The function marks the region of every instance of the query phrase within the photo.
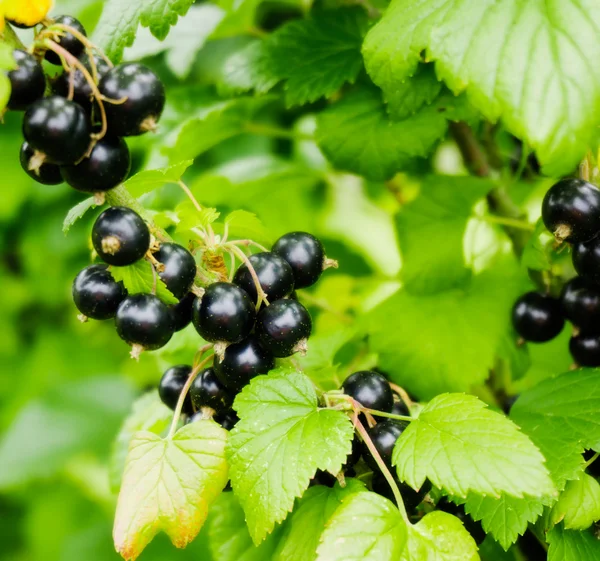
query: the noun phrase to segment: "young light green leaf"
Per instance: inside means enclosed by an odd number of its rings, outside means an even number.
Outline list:
[[[244,510],[250,534],[256,544],[260,543],[277,522],[282,521],[292,509],[295,498],[302,495],[318,468],[336,474],[350,453],[353,431],[351,422],[344,412],[319,408],[316,391],[310,379],[302,373],[283,366],[269,375],[256,377],[236,398],[234,406],[240,418],[230,437],[227,454],[230,465],[232,486]]]
[[[168,167],[160,169],[140,171],[125,181],[124,185],[132,196],[136,198],[164,185],[168,183],[177,183],[181,178],[187,169],[193,164],[193,160],[189,159],[187,160],[179,161]]]
[[[408,532],[407,523],[402,518],[397,508],[388,500],[374,493],[357,493],[350,496],[336,511],[323,532],[320,545],[317,551],[317,561],[397,561],[405,550]]]
[[[122,475],[125,467],[127,454],[130,442],[137,431],[147,431],[160,435],[167,429],[171,421],[173,412],[161,402],[156,391],[152,391],[143,395],[135,401],[131,412],[122,425],[113,444],[109,465],[109,475],[111,490],[116,493],[120,489]]]
[[[233,53],[228,57],[223,67],[222,84],[226,91],[239,92],[253,90],[257,93],[265,93],[275,86],[280,79],[272,65],[272,61],[267,52],[266,40],[254,40]]]
[[[140,260],[131,265],[121,267],[111,266],[110,271],[114,279],[122,282],[130,295],[141,293],[153,293],[156,286],[155,294],[166,304],[176,304],[180,301],[170,292],[165,284],[154,270],[152,265],[147,260]]]
[[[175,211],[178,220],[177,225],[177,229],[180,233],[195,228],[206,228],[208,225],[213,223],[219,218],[220,214],[215,208],[205,207],[199,211],[191,201],[186,199],[186,200],[178,205]]]
[[[11,92],[11,84],[5,72],[11,70],[16,66],[12,55],[13,49],[11,46],[4,42],[0,44],[0,112],[4,110],[9,100]]]
[[[548,561],[597,561],[600,557],[600,542],[590,530],[581,532],[570,530],[566,530],[561,524],[550,530],[547,535],[547,539],[550,546],[548,550]]]
[[[405,119],[419,110],[426,104],[432,103],[438,96],[442,90],[442,82],[438,80],[435,74],[434,65],[430,64],[426,65],[421,65],[413,76],[397,84],[397,87],[392,91],[384,91],[384,98],[387,104],[388,113],[393,120],[400,120]]]
[[[418,490],[427,478],[437,487],[459,497],[465,497],[470,491],[486,495],[499,496],[502,492],[517,497],[525,495],[540,496],[554,493],[554,488],[542,455],[526,435],[520,432],[517,426],[504,416],[488,409],[484,403],[474,396],[459,394],[443,394],[435,398],[424,407],[416,420],[412,421],[396,443],[393,454],[393,462],[401,479]]]
[[[179,16],[184,16],[195,0],[130,0],[126,2],[119,0],[107,0],[104,4],[102,14],[94,33],[94,41],[114,63],[120,62],[125,48],[132,45],[139,25],[149,28],[151,33],[159,40],[164,40],[168,34],[171,26],[176,24]]]
[[[227,215],[224,222],[227,226],[230,237],[241,239],[248,239],[264,245],[270,245],[272,242],[272,237],[260,219],[253,213],[243,210],[236,210]]]
[[[209,507],[225,487],[228,477],[224,450],[228,432],[211,420],[201,420],[182,427],[171,439],[163,439],[153,433],[145,431],[136,433],[131,442],[118,501],[113,534],[116,549],[127,561],[136,559],[159,531],[164,531],[176,547],[185,547],[195,538],[206,519]]]
[[[596,479],[585,473],[583,473],[580,480],[574,480],[567,482],[565,489],[561,494],[557,502],[552,509],[551,519],[553,524],[557,524],[564,520],[564,529],[571,530],[584,530],[588,528],[595,522],[600,520],[600,485]]]
[[[435,511],[426,515],[415,525],[409,527],[407,546],[400,561],[479,561],[478,549],[475,542],[460,520],[454,516],[440,511]]]
[[[355,494],[366,491],[364,484],[355,479],[347,479],[345,488],[340,487],[338,483],[332,488],[319,485],[311,488],[306,492],[296,506],[292,515],[286,523],[276,552],[273,556],[272,561],[315,561],[317,557],[317,551],[323,533],[328,526],[331,519],[336,515],[336,511]]]
[[[600,22],[600,15],[594,11],[594,0],[566,0],[548,5],[540,0],[508,0],[500,3],[495,0],[393,0],[384,17],[367,35],[363,48],[367,69],[373,81],[386,92],[393,92],[398,84],[414,73],[422,51],[426,49],[428,60],[435,60],[438,75],[457,93],[466,89],[472,102],[490,121],[501,117],[510,131],[535,148],[549,175],[560,175],[574,168],[592,143],[600,117],[600,70],[589,63],[600,55],[600,43],[597,32]],[[575,80],[573,76],[584,76],[583,80]]]
[[[67,234],[70,229],[88,210],[97,206],[94,197],[89,197],[76,205],[69,210],[63,222],[63,233]]]

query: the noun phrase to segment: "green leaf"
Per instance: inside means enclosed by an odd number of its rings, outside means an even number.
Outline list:
[[[168,183],[177,183],[181,178],[187,169],[193,164],[193,160],[187,159],[188,160],[179,161],[168,167],[160,169],[150,170],[145,170],[137,173],[125,181],[123,185],[129,191],[131,195],[137,198]]]
[[[600,386],[598,382],[598,372],[594,369],[579,369],[542,382],[532,389],[523,393],[511,409],[511,417],[534,442],[546,457],[548,466],[557,488],[562,491],[567,480],[578,478],[583,468],[583,460],[581,455],[585,449],[600,449]]]
[[[203,207],[200,212],[190,200],[186,200],[177,206],[176,211],[177,219],[178,217],[177,228],[178,232],[182,232],[190,230],[193,228],[199,228],[203,229],[214,222],[219,218],[220,214],[215,208]]]
[[[280,79],[273,68],[271,59],[267,54],[266,41],[257,40],[249,43],[229,56],[224,64],[222,80],[224,86],[235,92],[254,90],[258,93],[265,93],[275,86]]]
[[[272,242],[272,237],[259,218],[253,213],[243,210],[236,210],[227,215],[225,219],[225,223],[228,227],[229,235],[234,238],[241,239],[248,239],[264,245],[270,245]]]
[[[544,464],[544,458],[528,437],[519,431],[518,427],[503,415],[487,409],[487,405],[474,396],[458,394],[443,394],[436,397],[423,408],[416,420],[412,421],[396,443],[392,459],[401,480],[418,490],[428,478],[436,487],[463,498],[471,491],[486,495],[499,496],[501,492],[518,497],[525,495],[540,496],[555,493],[552,481]]]
[[[407,535],[407,524],[402,518],[396,507],[388,500],[374,493],[358,493],[351,496],[338,508],[325,529],[317,553],[317,561],[397,561],[406,547]]]
[[[400,560],[404,561],[479,561],[476,543],[458,518],[447,513],[439,511],[435,511],[426,515],[415,525],[409,527],[407,548]]]
[[[397,225],[403,259],[402,276],[406,290],[415,293],[430,293],[462,285],[471,277],[471,270],[467,266],[464,248],[464,239],[468,221],[472,217],[474,205],[486,195],[493,187],[492,181],[471,177],[431,176],[422,183],[419,196],[412,202],[403,207],[397,218]]]
[[[426,104],[431,104],[438,96],[442,90],[442,83],[436,77],[433,65],[420,65],[415,75],[397,84],[394,91],[384,92],[384,98],[388,106],[388,113],[393,120],[402,120],[414,114]]]
[[[134,402],[132,411],[122,425],[114,442],[110,459],[109,474],[111,490],[116,493],[120,488],[122,476],[125,466],[129,445],[135,433],[139,431],[147,431],[160,435],[169,427],[173,414],[171,410],[162,403],[156,391],[152,391],[143,395]]]
[[[588,528],[595,522],[600,520],[600,485],[594,478],[589,475],[584,473],[579,480],[574,480],[567,482],[566,486],[552,510],[551,519],[553,524],[557,524],[564,520],[564,529],[571,530],[584,530]]]
[[[333,488],[319,485],[311,488],[305,493],[295,508],[293,513],[287,522],[276,552],[271,561],[315,561],[317,557],[317,549],[321,541],[322,534],[329,525],[330,520],[336,515],[336,511],[355,494],[366,491],[364,484],[355,479],[346,479],[346,485],[343,489],[337,482]]]
[[[228,479],[225,449],[228,432],[211,420],[201,420],[182,427],[171,439],[163,439],[153,433],[145,431],[136,433],[131,441],[116,512],[113,535],[116,549],[127,561],[136,559],[159,531],[164,531],[176,547],[185,547],[195,538],[207,517],[209,508],[224,488]]]
[[[120,62],[125,48],[132,45],[139,25],[149,28],[153,36],[160,40],[164,40],[167,36],[171,27],[177,23],[179,16],[184,16],[195,0],[130,0],[126,2],[119,0],[107,0],[104,4],[103,11],[93,36],[94,41],[114,63]]]
[[[156,285],[155,293],[165,304],[177,304],[179,301],[168,289],[165,284],[154,270],[152,265],[147,260],[140,260],[131,265],[121,267],[111,266],[110,271],[114,279],[123,283],[129,294],[150,293],[154,293],[154,286]]]
[[[554,250],[555,240],[554,236],[547,230],[541,218],[536,223],[534,231],[527,243],[524,249],[521,260],[523,266],[526,268],[539,271],[547,271],[551,270],[556,254]]]
[[[600,557],[600,542],[591,531],[578,532],[570,530],[566,530],[561,526],[557,526],[548,532],[547,539],[550,546],[548,552],[548,561],[597,561]]]
[[[290,368],[282,367],[269,375],[256,377],[236,398],[234,406],[241,420],[232,431],[227,453],[230,466],[232,486],[244,510],[250,533],[255,543],[259,544],[278,522],[282,521],[292,509],[295,498],[302,495],[318,468],[337,475],[351,449],[353,430],[350,420],[343,412],[320,408],[314,386],[307,376]]]
[[[67,234],[70,229],[79,219],[83,217],[88,210],[97,206],[94,197],[89,197],[76,205],[69,210],[63,222],[63,233]]]
[[[6,72],[15,68],[15,64],[12,53],[13,53],[13,48],[9,45],[5,43],[0,43],[0,112],[4,110],[9,100],[11,92],[11,85]]]
[[[427,50],[427,60],[435,60],[437,73],[456,93],[466,90],[472,103],[491,121],[501,117],[510,131],[536,149],[548,175],[559,175],[570,172],[582,158],[594,139],[600,118],[600,70],[589,62],[600,56],[600,43],[597,32],[600,22],[594,0],[569,0],[548,4],[540,0],[508,0],[500,3],[495,0],[393,0],[381,21],[367,35],[363,48],[367,69],[373,81],[386,92],[393,92],[402,81],[415,72],[423,50]]]

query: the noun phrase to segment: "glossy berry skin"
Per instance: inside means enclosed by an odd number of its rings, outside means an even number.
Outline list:
[[[256,336],[251,335],[241,342],[229,345],[226,349],[222,360],[215,358],[215,372],[225,386],[235,391],[239,391],[254,377],[261,374],[266,374],[275,367],[275,360],[272,354],[267,351],[260,345]]]
[[[408,408],[405,403],[401,400],[395,400],[391,410],[390,412],[393,414],[397,415],[406,416],[410,416],[410,412]]]
[[[248,258],[254,268],[260,284],[267,297],[270,302],[289,296],[294,290],[294,274],[289,264],[281,257],[276,254],[270,252],[256,253]],[[246,291],[255,303],[258,297],[256,287],[247,265],[243,264],[237,271],[232,281]]]
[[[89,193],[106,192],[117,186],[125,180],[130,170],[131,163],[129,150],[125,141],[121,138],[107,135],[96,143],[89,157],[85,158],[75,165],[61,167],[62,176],[66,183],[79,191]]]
[[[94,248],[102,260],[110,265],[121,266],[130,265],[142,258],[148,250],[150,245],[150,233],[148,227],[141,217],[134,211],[126,207],[110,207],[97,218],[92,230],[92,241]]]
[[[407,423],[390,419],[386,419],[377,423],[374,427],[368,429],[368,433],[377,451],[388,468],[392,467],[391,463],[394,446],[399,437],[408,425]],[[365,443],[363,443],[363,457],[366,463],[375,471],[379,471],[378,465]]]
[[[348,456],[343,468],[345,470],[349,469],[355,466],[361,458],[363,450],[363,443],[355,433],[352,443],[352,448],[351,452]]]
[[[91,265],[82,270],[75,278],[72,289],[72,293],[75,304],[79,311],[88,318],[103,320],[114,317],[119,306],[128,293],[121,282],[116,282],[113,278],[106,265]]]
[[[239,418],[236,413],[233,409],[229,409],[228,411],[215,415],[214,420],[219,424],[225,429],[229,431],[233,429],[239,420]]]
[[[126,98],[125,102],[118,104],[105,103],[105,108],[109,131],[118,136],[133,136],[142,134],[154,128],[162,113],[165,102],[165,94],[164,87],[158,76],[147,67],[138,63],[125,63],[115,67],[105,74],[99,85],[100,92],[108,98],[117,100]]]
[[[170,309],[173,319],[174,328],[175,332],[181,331],[191,323],[194,303],[196,299],[196,296],[190,292],[181,299],[179,303],[170,306]]]
[[[178,365],[172,367],[165,371],[160,381],[158,390],[161,401],[173,411],[176,406],[181,392],[192,370],[191,366],[183,365]],[[184,401],[183,412],[189,415],[193,414],[193,408],[189,392]]]
[[[49,163],[43,163],[37,170],[29,169],[31,159],[34,155],[34,151],[27,142],[23,142],[20,151],[20,162],[23,170],[38,183],[46,185],[56,185],[62,183],[63,181],[59,166]]]
[[[519,298],[513,307],[512,314],[512,322],[516,331],[524,340],[539,343],[548,341],[554,338],[562,331],[564,324],[564,318],[562,312],[560,301],[550,296],[537,292],[528,292]]]
[[[213,409],[217,412],[224,412],[230,407],[233,400],[230,393],[217,376],[213,368],[207,368],[198,374],[191,386],[190,391],[190,396],[195,409],[198,410],[202,407],[209,407]]]
[[[67,32],[57,40],[58,44],[76,58],[79,57],[84,50],[84,46],[82,42],[72,34]],[[86,31],[82,24],[74,17],[66,15],[63,15],[53,18],[54,24],[60,24],[69,26],[73,28],[81,34],[87,36]],[[52,51],[48,50],[45,55],[46,60],[51,63],[57,65],[61,65],[61,60],[59,55]]]
[[[438,510],[454,515],[462,521],[465,528],[471,535],[475,541],[478,546],[485,540],[486,536],[485,532],[482,527],[480,522],[474,521],[465,511],[463,506],[456,505],[450,501],[445,497],[441,498],[436,505],[436,510]]]
[[[359,371],[352,374],[346,379],[342,385],[344,393],[352,397],[367,409],[372,409],[384,412],[391,412],[394,402],[394,396],[388,381],[384,376],[377,372],[371,371]]]
[[[574,268],[580,276],[595,284],[600,286],[600,238],[595,238],[590,241],[577,243],[573,245],[572,252],[572,260]]]
[[[210,285],[201,299],[197,299],[194,305],[192,321],[197,331],[206,341],[236,343],[248,336],[254,325],[256,314],[254,305],[247,293],[232,283],[218,282]]]
[[[136,294],[125,298],[118,308],[115,319],[117,334],[126,342],[133,345],[140,345],[146,350],[155,350],[162,347],[169,342],[174,332],[172,316],[168,307],[157,297],[151,294]]]
[[[559,181],[549,189],[544,198],[542,206],[542,217],[546,228],[560,240],[572,243],[588,241],[596,236],[600,230],[600,190],[590,183],[580,179],[569,178]]]
[[[70,72],[65,72],[58,77],[54,82],[53,87],[54,92],[66,98],[69,93],[70,82],[73,81],[73,100],[87,109],[92,107],[92,88],[81,70],[76,69]],[[111,69],[105,58],[94,54],[93,59],[96,69],[96,75],[99,81]],[[92,66],[88,55],[84,52],[79,58],[79,60],[92,77],[93,75]]]
[[[90,141],[91,127],[87,114],[82,107],[75,103],[59,96],[51,96],[39,100],[30,105],[25,113],[23,121],[23,134],[26,140],[32,148],[46,155],[50,162],[61,165],[74,164],[84,156],[88,149]]]
[[[256,333],[262,347],[278,358],[288,357],[297,352],[298,346],[310,336],[312,329],[312,319],[305,307],[297,301],[289,299],[282,299],[272,303],[267,307],[263,307],[259,312],[256,323]]]
[[[561,302],[564,316],[576,326],[587,333],[600,333],[600,288],[582,277],[576,277],[564,285],[561,295]]]
[[[284,235],[276,241],[272,248],[272,252],[280,256],[288,262],[292,269],[294,276],[296,289],[305,288],[314,285],[322,274],[325,258],[325,253],[322,243],[316,238],[309,233],[301,232],[293,232]]]
[[[11,86],[11,91],[7,107],[11,110],[24,110],[34,102],[43,97],[46,85],[43,69],[41,65],[35,57],[27,52],[16,48],[13,53],[16,68],[8,72],[8,76]]]
[[[163,243],[160,247],[159,251],[153,254],[157,261],[164,265],[164,270],[159,273],[160,277],[166,285],[169,290],[176,298],[181,299],[188,293],[194,281],[197,270],[197,268],[194,258],[190,252],[181,245],[173,243]]]
[[[590,367],[600,367],[600,334],[595,334],[579,333],[579,334],[572,336],[569,343],[569,349],[572,356],[575,361],[579,366]]]

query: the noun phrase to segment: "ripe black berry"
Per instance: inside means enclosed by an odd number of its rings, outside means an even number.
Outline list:
[[[521,337],[527,341],[536,342],[545,342],[550,340],[557,336],[561,331],[564,325],[564,319],[561,308],[560,301],[550,296],[537,292],[528,292],[519,298],[513,307],[512,314],[512,320],[514,328]]]
[[[343,383],[342,388],[345,393],[353,398],[366,408],[386,412],[391,412],[394,402],[394,396],[388,381],[383,375],[373,371],[360,371],[352,374]]]
[[[435,509],[454,515],[462,521],[465,528],[471,535],[475,541],[478,546],[485,540],[486,536],[485,532],[482,527],[480,522],[474,521],[465,511],[463,505],[458,506],[451,502],[446,497],[442,497],[438,502]]]
[[[173,243],[162,243],[159,250],[153,256],[164,266],[164,270],[159,273],[160,277],[166,285],[169,290],[176,298],[181,299],[188,293],[194,281],[197,270],[196,264],[194,258],[190,252],[180,245]]]
[[[70,32],[66,32],[56,41],[58,45],[66,50],[75,57],[79,57],[84,49],[83,43]],[[60,24],[72,27],[81,34],[85,36],[87,35],[84,27],[76,18],[66,15],[56,17],[52,19],[55,24]],[[61,57],[53,51],[47,50],[45,56],[46,60],[51,63],[57,65],[61,64]]]
[[[100,92],[107,98],[115,100],[127,99],[122,103],[105,103],[105,108],[109,131],[119,136],[130,136],[139,135],[155,128],[164,108],[165,100],[164,86],[158,77],[146,66],[136,63],[126,63],[115,67],[105,74],[99,85]]]
[[[82,270],[75,278],[72,289],[73,298],[76,306],[81,313],[87,317],[99,320],[109,319],[115,316],[118,307],[128,294],[122,283],[114,280],[106,265],[91,265]]]
[[[323,271],[325,260],[325,253],[322,243],[316,238],[310,234],[303,232],[293,232],[285,235],[278,239],[273,246],[272,251],[280,256],[289,263],[293,271],[296,289],[308,287],[316,283]]]
[[[592,184],[580,179],[569,178],[560,181],[551,187],[544,197],[542,208],[542,216],[545,226],[559,241],[576,242],[587,241],[596,236],[599,231],[600,219],[600,191]]]
[[[572,254],[572,259],[573,265],[578,274],[596,284],[600,285],[600,238],[595,238],[589,241],[577,243],[573,245]]]
[[[408,424],[404,422],[387,419],[377,423],[374,427],[368,429],[368,433],[377,451],[388,468],[391,468],[392,453],[396,442]],[[363,443],[363,457],[366,463],[375,471],[379,470],[377,463],[365,443]]]
[[[16,48],[13,52],[14,61],[17,67],[9,72],[8,76],[11,86],[11,91],[7,107],[11,110],[25,110],[30,104],[43,97],[46,85],[45,78],[42,66],[34,56],[25,51]]]
[[[347,457],[347,459],[343,467],[344,470],[350,469],[356,465],[360,459],[362,455],[363,447],[362,441],[355,435],[352,442],[352,448],[351,452]]]
[[[23,121],[23,135],[32,148],[44,154],[53,163],[61,165],[74,164],[83,157],[89,146],[91,129],[89,120],[83,108],[74,102],[70,101],[59,96],[51,96],[37,101],[30,105],[25,113]]]
[[[561,296],[561,300],[563,312],[566,318],[579,328],[587,333],[596,333],[600,332],[600,289],[587,280],[581,277],[576,277],[565,284]]]
[[[239,420],[239,418],[234,410],[231,409],[223,413],[219,413],[215,415],[214,420],[218,423],[225,429],[229,431],[232,430]]]
[[[117,311],[115,321],[118,335],[129,344],[142,346],[145,350],[155,350],[169,342],[174,332],[172,316],[168,307],[156,296],[149,294],[135,294],[124,299]]]
[[[128,147],[123,139],[107,135],[96,143],[90,155],[75,165],[63,166],[61,172],[64,179],[70,186],[80,191],[88,193],[105,192],[115,187],[125,180],[130,170],[130,156]]]
[[[73,100],[85,108],[90,108],[92,103],[92,89],[83,72],[79,69],[75,69],[70,72],[65,72],[56,79],[53,85],[54,92],[64,97],[68,97],[71,81],[73,84]],[[107,62],[103,57],[96,55],[92,55],[96,70],[96,77],[98,81],[111,69]],[[79,60],[93,78],[93,69],[88,55],[84,52],[79,58]]]
[[[33,164],[34,151],[26,141],[21,145],[20,156],[20,162],[23,169],[29,176],[39,183],[47,185],[55,185],[63,182],[59,166],[49,163],[43,163],[38,167]],[[33,166],[33,170],[29,168]]]
[[[210,285],[201,299],[197,299],[194,305],[192,320],[197,331],[207,342],[223,342],[236,343],[248,336],[254,325],[256,314],[254,305],[247,293],[232,283],[218,282]]]
[[[275,360],[272,354],[262,348],[255,335],[251,335],[241,342],[229,345],[226,349],[222,360],[215,358],[215,371],[225,386],[239,392],[252,378],[260,374],[266,374],[275,367]]]
[[[210,407],[217,412],[224,412],[230,407],[233,400],[231,394],[221,382],[212,368],[207,368],[198,374],[191,386],[190,391],[190,396],[195,409],[198,410],[202,407]]]
[[[394,403],[390,412],[393,414],[397,415],[406,416],[410,416],[410,411],[405,403],[400,399],[396,399]]]
[[[94,248],[102,260],[111,265],[120,266],[130,265],[143,257],[149,249],[150,243],[150,235],[148,227],[141,217],[134,211],[126,207],[111,207],[103,212],[97,219],[92,230],[92,240]]]
[[[569,343],[569,349],[572,356],[575,361],[579,366],[590,367],[600,367],[600,335],[596,334],[580,333],[572,336]]]
[[[419,506],[431,489],[431,483],[427,480],[418,492],[413,489],[408,485],[400,482],[395,476],[394,478],[401,494],[407,512],[411,513]],[[392,490],[385,476],[380,472],[376,471],[373,475],[371,485],[373,492],[385,497],[389,500],[395,502],[395,498]]]
[[[299,302],[289,299],[276,300],[259,312],[256,323],[256,332],[261,346],[278,358],[290,356],[296,352],[305,350],[306,342],[312,331],[312,322],[310,314]]]
[[[288,296],[293,292],[294,286],[294,274],[289,264],[280,256],[270,252],[264,252],[250,256],[249,260],[255,271],[262,289],[265,293],[269,301],[274,301]],[[243,264],[237,271],[232,281],[247,292],[255,303],[258,297],[256,287],[254,281],[246,264]]]
[[[183,365],[179,365],[172,367],[165,371],[160,381],[158,390],[160,398],[165,405],[174,411],[182,390],[192,370],[191,366]],[[193,408],[189,392],[184,401],[183,412],[189,415],[193,413]]]
[[[176,332],[180,331],[189,325],[192,320],[193,306],[197,296],[190,292],[181,299],[179,303],[170,306],[170,310],[173,318],[174,328]]]

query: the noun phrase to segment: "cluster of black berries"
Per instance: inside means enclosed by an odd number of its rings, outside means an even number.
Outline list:
[[[559,298],[540,292],[529,292],[520,297],[513,307],[512,318],[515,329],[523,340],[538,343],[549,341],[561,332],[567,319],[574,327],[569,346],[572,357],[579,366],[600,367],[600,235],[600,189],[582,179],[564,179],[552,186],[544,198],[542,209],[542,218],[546,227],[560,243],[565,242],[571,244],[573,265],[578,276],[565,283]]]
[[[48,32],[54,25],[59,33],[55,40],[45,39],[32,53],[18,49],[13,52],[17,68],[7,73],[11,84],[11,93],[8,105],[9,110],[25,111],[22,128],[25,141],[21,146],[20,160],[24,171],[39,183],[51,185],[65,182],[77,190],[88,193],[104,193],[120,184],[130,172],[130,156],[128,146],[122,137],[139,135],[155,128],[165,103],[165,92],[162,82],[149,68],[137,63],[127,63],[113,67],[105,57],[90,51],[82,41],[87,33],[78,20],[70,16],[59,16],[49,25]],[[40,60],[44,56],[49,63],[59,65],[66,64],[69,69],[51,81],[51,94],[46,96],[46,79]]]
[[[271,252],[263,252],[249,256],[247,264],[242,264],[236,272],[232,282],[217,282],[208,286],[203,296],[194,300],[192,307],[192,323],[203,339],[221,347],[222,353],[216,352],[213,366],[202,371],[195,379],[182,411],[195,420],[194,414],[203,415],[202,409],[207,407],[216,412],[215,419],[224,426],[233,426],[237,419],[230,408],[236,394],[255,376],[267,373],[275,367],[275,359],[288,357],[297,352],[303,352],[312,329],[312,320],[306,308],[296,300],[295,290],[311,286],[317,282],[327,263],[323,246],[320,241],[308,233],[294,232],[282,236],[273,246]],[[176,366],[166,371],[159,386],[160,397],[167,406],[174,408],[181,392],[192,370],[191,366]],[[267,302],[259,294],[259,286]]]

